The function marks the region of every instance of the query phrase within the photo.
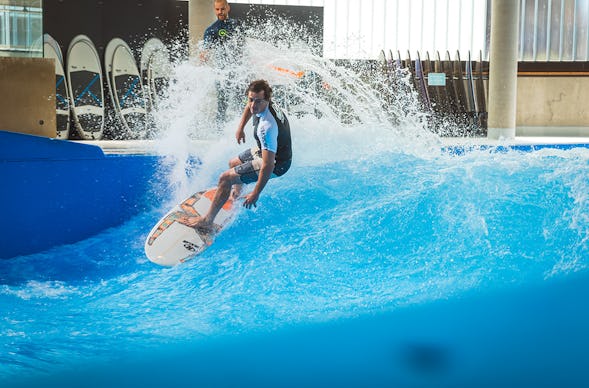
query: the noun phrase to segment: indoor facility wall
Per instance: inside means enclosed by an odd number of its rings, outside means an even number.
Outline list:
[[[53,59],[13,57],[0,57],[0,93],[2,103],[0,105],[0,130],[32,134],[49,137],[56,137],[55,75]]]
[[[589,77],[581,76],[551,77],[547,76],[519,76],[517,90],[517,127],[589,127],[589,108],[585,102],[589,100]]]

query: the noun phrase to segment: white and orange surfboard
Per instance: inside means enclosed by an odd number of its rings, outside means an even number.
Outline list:
[[[184,217],[203,216],[207,213],[216,192],[217,188],[212,188],[205,191],[195,193],[177,205],[161,219],[157,223],[152,229],[147,237],[145,244],[145,252],[150,261],[163,266],[174,266],[184,262],[200,254],[212,244],[217,233],[231,222],[234,215],[233,199],[231,197],[224,205],[214,220],[214,232],[207,233],[183,224],[177,220]]]

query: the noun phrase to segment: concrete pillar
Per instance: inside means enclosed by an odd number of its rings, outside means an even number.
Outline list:
[[[214,9],[214,0],[189,0],[189,39],[190,55],[195,55],[198,42],[202,40],[205,29],[216,20]]]
[[[509,138],[515,137],[516,125],[517,75],[518,45],[518,28],[520,1],[516,0],[492,0],[489,82],[488,138],[492,139]]]

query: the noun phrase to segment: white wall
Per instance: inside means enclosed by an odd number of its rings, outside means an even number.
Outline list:
[[[324,6],[324,54],[328,58],[375,59],[382,49],[395,51],[399,50],[404,58],[408,49],[414,57],[417,50],[444,53],[447,49],[453,57],[458,49],[464,56],[469,50],[477,56],[480,50],[486,51],[485,42],[487,0],[257,0],[236,0],[229,3],[316,6]]]

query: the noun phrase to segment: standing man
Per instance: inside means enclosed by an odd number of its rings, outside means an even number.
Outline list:
[[[207,214],[203,217],[183,217],[179,221],[189,226],[209,231],[213,229],[213,221],[220,210],[231,194],[232,185],[237,185],[235,196],[237,196],[242,184],[256,183],[254,189],[246,195],[243,204],[246,208],[255,207],[261,193],[270,179],[285,174],[290,167],[292,157],[290,127],[288,120],[282,111],[271,102],[272,90],[266,80],[257,80],[250,83],[247,89],[247,96],[248,100],[236,133],[236,139],[239,145],[245,141],[245,135],[244,128],[249,119],[253,117],[254,137],[258,145],[243,152],[229,162],[230,169],[220,175],[217,191]]]
[[[203,37],[204,47],[207,50],[224,43],[230,38],[236,29],[237,25],[235,19],[229,18],[230,6],[226,0],[214,0],[214,9],[217,20],[206,29]]]
[[[214,0],[213,4],[215,13],[217,20],[206,29],[203,38],[203,46],[204,50],[201,55],[201,60],[208,62],[220,69],[223,69],[235,62],[239,55],[236,46],[228,44],[238,29],[236,20],[229,17],[230,6],[226,0]],[[217,97],[217,109],[216,122],[218,129],[225,121],[229,95],[226,90],[228,86],[220,81],[216,81]]]

